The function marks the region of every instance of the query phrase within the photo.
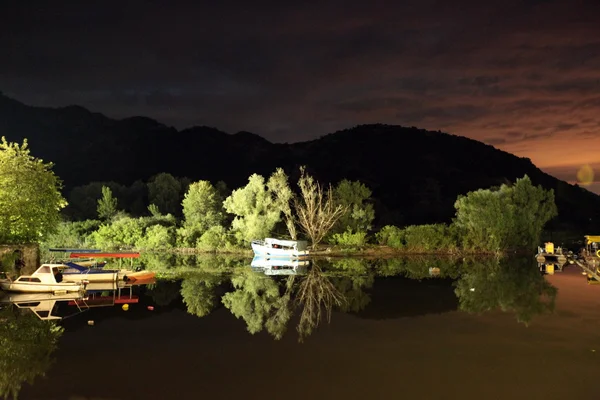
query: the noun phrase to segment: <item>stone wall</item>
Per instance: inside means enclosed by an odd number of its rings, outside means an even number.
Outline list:
[[[2,260],[2,266],[1,270],[10,273],[14,275],[29,274],[33,273],[40,265],[40,253],[38,244],[24,244],[22,245],[0,245],[0,260]]]

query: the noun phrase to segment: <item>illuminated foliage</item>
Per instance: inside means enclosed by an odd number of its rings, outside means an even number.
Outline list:
[[[292,240],[297,240],[297,231],[295,223],[295,216],[292,211],[292,202],[294,195],[288,183],[288,178],[283,169],[278,168],[269,179],[267,186],[273,196],[275,205],[283,214],[286,226]]]
[[[112,192],[110,188],[106,186],[102,186],[102,197],[98,200],[97,205],[97,209],[98,217],[102,220],[109,220],[116,215],[117,211],[117,205],[118,199],[113,197]]]
[[[341,233],[346,231],[357,232],[365,232],[371,229],[371,225],[375,217],[373,206],[370,202],[371,198],[371,190],[361,182],[357,181],[342,180],[334,189],[334,195],[335,203],[349,210],[339,218],[333,229],[336,233]]]
[[[221,226],[224,218],[222,208],[223,201],[218,190],[209,181],[199,181],[191,184],[182,202],[184,220],[181,232],[182,238],[187,245],[194,246],[198,238],[213,227]]]
[[[41,160],[31,156],[26,139],[22,145],[7,142],[4,136],[0,143],[0,243],[18,243],[37,242],[45,235],[55,230],[60,220],[59,212],[67,203],[60,193],[61,183],[52,171],[53,163],[45,163]]]
[[[469,193],[465,196],[459,196],[455,204],[456,216],[454,223],[461,231],[464,247],[471,249],[494,251],[499,251],[511,248],[535,248],[539,241],[542,230],[545,224],[557,214],[553,190],[546,190],[539,186],[533,186],[530,179],[526,176],[517,180],[513,186],[502,185],[499,190],[480,190]]]
[[[170,174],[166,173],[160,173],[152,178],[148,183],[148,195],[150,204],[155,204],[163,214],[181,215],[181,210],[180,205],[181,201],[180,197],[182,192],[182,183]]]
[[[254,173],[249,178],[248,184],[244,187],[233,191],[231,195],[224,201],[224,206],[227,212],[235,215],[232,225],[232,230],[239,244],[247,243],[255,239],[262,239],[269,236],[276,224],[280,219],[281,212],[266,185],[263,177]]]

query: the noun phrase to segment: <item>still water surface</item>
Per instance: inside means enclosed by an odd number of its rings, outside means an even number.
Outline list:
[[[78,309],[73,300],[58,301],[51,315],[67,316],[57,322],[41,320],[28,308],[4,303],[0,333],[0,393],[15,392],[20,399],[255,399],[591,399],[600,396],[600,285],[589,285],[576,267],[567,267],[563,272],[542,276],[532,260],[484,261],[422,259],[318,261],[309,267],[289,270],[250,267],[250,260],[202,259],[174,267],[148,264],[164,277],[151,286],[133,287],[128,311],[118,304]],[[107,298],[119,292],[107,290],[87,296]],[[123,287],[121,295],[126,298],[130,293]]]

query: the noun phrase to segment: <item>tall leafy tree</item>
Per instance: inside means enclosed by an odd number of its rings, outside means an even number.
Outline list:
[[[373,205],[370,203],[372,191],[365,185],[358,181],[351,181],[344,179],[334,188],[334,196],[336,204],[347,208],[348,212],[341,216],[333,230],[337,232],[343,232],[347,230],[354,232],[365,232],[370,229],[375,216]]]
[[[113,197],[111,189],[106,186],[102,186],[102,197],[98,200],[97,205],[97,209],[98,217],[102,220],[110,220],[117,212],[117,198]]]
[[[297,231],[295,222],[295,216],[292,210],[292,202],[294,195],[288,183],[288,178],[283,169],[281,168],[277,168],[276,172],[272,174],[267,184],[268,187],[273,196],[275,206],[280,209],[283,214],[286,226],[290,235],[293,240],[297,240]]]
[[[223,213],[222,208],[223,200],[217,189],[208,181],[199,181],[191,184],[182,202],[184,221],[185,226],[197,230],[200,235],[207,231],[210,227],[222,225],[223,217]]]
[[[21,144],[8,142],[3,136],[0,143],[0,243],[13,243],[36,242],[45,235],[55,230],[60,220],[59,211],[68,204],[60,193],[61,183],[52,170],[53,163],[46,163],[32,156],[28,147],[27,139]]]
[[[160,173],[152,178],[148,183],[148,191],[149,203],[157,205],[162,214],[181,215],[181,205],[182,182],[168,173]]]
[[[537,245],[544,225],[557,214],[553,190],[546,190],[539,186],[533,186],[530,178],[526,176],[511,186],[503,185],[497,190],[488,189],[471,192],[464,196],[459,196],[455,204],[456,216],[454,223],[463,233],[463,245],[468,248],[495,251],[504,250],[508,248],[531,248]]]
[[[232,222],[232,230],[238,242],[241,243],[248,242],[254,239],[259,239],[267,237],[271,232],[280,218],[281,213],[265,183],[265,178],[257,174],[253,174],[249,179],[248,184],[244,187],[233,191],[231,195],[224,201],[224,207],[228,213],[234,214],[235,218]]]

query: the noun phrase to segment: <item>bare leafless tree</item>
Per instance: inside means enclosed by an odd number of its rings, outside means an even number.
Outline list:
[[[311,176],[307,174],[303,165],[300,169],[301,174],[298,183],[300,190],[300,196],[295,199],[294,203],[299,225],[306,234],[311,240],[313,249],[315,248],[336,223],[348,210],[348,206],[338,205],[335,204],[331,185],[325,188]]]

